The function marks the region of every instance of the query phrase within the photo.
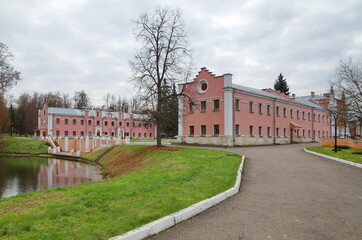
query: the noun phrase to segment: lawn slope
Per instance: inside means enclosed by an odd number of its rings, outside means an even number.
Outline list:
[[[235,181],[238,167],[241,161],[241,156],[227,156],[226,152],[202,149],[186,148],[169,148],[165,147],[158,149],[148,146],[116,146],[111,152],[101,159],[101,163],[110,176],[118,176],[109,179],[68,187],[41,191],[0,200],[0,238],[9,239],[105,239],[118,235],[172,213],[231,188]]]

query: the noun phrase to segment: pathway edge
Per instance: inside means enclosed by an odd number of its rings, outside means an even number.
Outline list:
[[[135,229],[125,233],[121,235],[110,238],[110,240],[139,240],[154,235],[171,227],[200,213],[213,206],[214,206],[239,192],[241,181],[241,177],[243,170],[244,165],[245,155],[243,155],[237,174],[235,183],[233,187],[221,193],[197,203],[179,211],[166,216]]]
[[[352,162],[345,160],[339,158],[333,157],[319,153],[314,152],[306,149],[307,148],[303,148],[305,152],[319,156],[325,158],[340,162],[346,164],[360,168],[362,168],[362,164],[360,164]]]

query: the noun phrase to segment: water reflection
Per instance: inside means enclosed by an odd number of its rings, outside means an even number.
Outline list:
[[[97,168],[88,164],[79,162],[49,158],[43,158],[5,157],[0,157],[0,198],[8,197],[24,193],[36,191],[51,188],[74,185],[86,182],[100,180],[101,176]]]

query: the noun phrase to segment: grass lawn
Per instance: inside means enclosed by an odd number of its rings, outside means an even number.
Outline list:
[[[334,147],[324,147],[321,146],[317,147],[308,147],[307,150],[313,151],[319,153],[330,156],[353,162],[356,163],[362,164],[362,155],[358,154],[352,154],[357,152],[362,153],[362,150],[356,149],[342,149],[341,151],[337,151],[337,153],[336,153],[333,151]]]
[[[46,190],[17,196],[0,200],[0,238],[9,239],[106,239],[118,235],[189,206],[231,188],[235,182],[237,171],[241,161],[241,156],[227,156],[226,152],[202,149],[166,147],[156,150],[154,146],[116,146],[111,152],[101,159],[101,164],[107,169],[109,176],[119,176],[112,178],[83,184],[75,186]]]
[[[48,152],[48,148],[49,146],[45,144],[47,143],[42,141],[33,139],[26,139],[14,137],[6,136],[1,136],[0,139],[0,153],[31,153],[35,154],[46,153]]]

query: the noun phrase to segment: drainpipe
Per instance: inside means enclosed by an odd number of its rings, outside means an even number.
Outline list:
[[[315,142],[315,139],[314,126],[315,117],[314,112],[314,107],[312,107],[312,142]]]
[[[272,115],[274,115],[273,118],[273,144],[276,144],[276,133],[275,135],[276,131],[276,98],[274,98],[273,107],[274,111],[273,109],[274,114]]]
[[[232,117],[233,115],[232,121],[232,125],[231,129],[232,128],[233,144],[234,146],[235,144],[235,128],[234,130],[235,126],[235,94],[234,96],[235,92],[234,90],[232,93]]]

